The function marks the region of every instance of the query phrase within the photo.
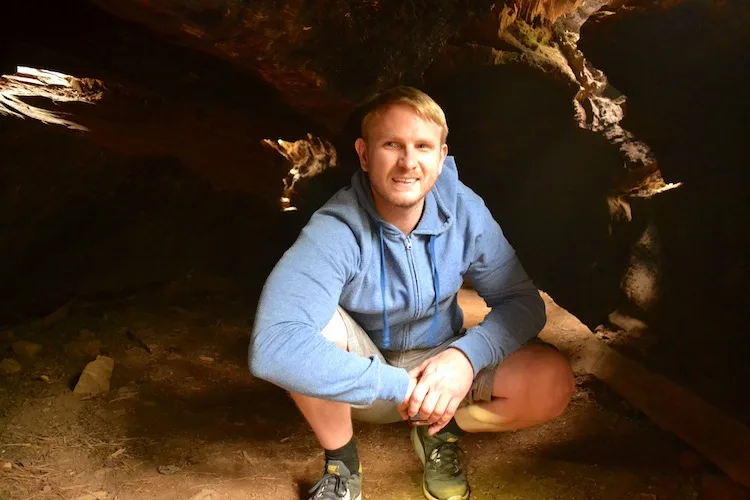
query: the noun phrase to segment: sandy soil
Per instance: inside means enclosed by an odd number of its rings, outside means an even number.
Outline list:
[[[37,324],[20,325],[0,334],[0,348],[23,339],[43,346],[35,356],[24,358],[6,349],[6,357],[15,357],[23,366],[19,373],[0,376],[0,499],[288,499],[305,498],[304,491],[318,479],[323,457],[312,434],[284,392],[249,375],[246,365],[247,338],[255,301],[226,295],[188,298],[163,290],[102,304],[80,304],[50,329]],[[474,499],[593,500],[742,499],[743,492],[715,489],[725,483],[722,476],[670,435],[665,434],[594,379],[581,377],[572,404],[561,418],[536,428],[502,435],[469,435],[463,440]],[[421,469],[410,447],[407,425],[356,426],[364,468],[366,499],[421,499]],[[81,398],[71,392],[79,373],[98,351],[116,360],[109,393],[95,398]],[[476,306],[470,304],[467,318],[477,315]]]

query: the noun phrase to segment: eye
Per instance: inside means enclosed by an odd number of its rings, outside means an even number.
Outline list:
[[[384,147],[393,148],[398,147],[398,145],[396,142],[392,141],[387,141],[384,145],[386,146]]]

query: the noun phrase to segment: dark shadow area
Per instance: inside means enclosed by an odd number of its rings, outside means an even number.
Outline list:
[[[593,465],[604,468],[620,468],[635,472],[659,471],[661,473],[680,475],[679,464],[674,462],[674,457],[684,446],[677,439],[665,441],[663,432],[655,428],[646,430],[622,419],[611,428],[602,428],[596,429],[595,424],[591,422],[592,432],[582,432],[571,440],[547,439],[539,439],[539,444],[526,453],[544,457],[549,460],[582,465]],[[648,443],[648,451],[643,450]],[[685,474],[686,481],[689,474]]]
[[[282,439],[307,429],[301,416],[286,392],[270,384],[255,380],[248,376],[241,379],[230,380],[221,375],[203,367],[186,362],[171,365],[172,376],[166,380],[141,386],[139,397],[142,402],[158,402],[158,404],[141,404],[136,407],[133,421],[128,432],[133,436],[155,439],[160,439],[165,436],[172,438],[188,438],[198,435],[206,441],[252,441],[254,446],[263,447],[266,442],[278,443]]]
[[[606,199],[611,187],[611,179],[622,163],[617,151],[598,135],[579,128],[572,118],[572,99],[574,92],[567,84],[544,76],[541,72],[520,66],[507,65],[471,71],[435,86],[432,90],[446,111],[451,131],[448,140],[450,152],[455,155],[462,180],[484,198],[535,283],[586,323],[595,326],[613,309],[619,297],[618,282],[622,270],[615,254],[615,247],[608,233],[610,221]]]
[[[682,2],[667,11],[643,7],[613,16],[594,16],[583,27],[580,47],[595,66],[605,71],[611,82],[629,97],[624,125],[652,146],[666,181],[684,181],[684,187],[653,199],[648,210],[660,236],[663,271],[663,297],[650,322],[659,335],[654,363],[666,375],[689,385],[707,399],[750,422],[750,408],[743,386],[736,381],[750,378],[744,354],[750,347],[744,315],[750,305],[747,283],[750,276],[750,172],[747,167],[750,157],[745,146],[750,129],[747,117],[750,113],[750,57],[746,51],[750,38],[746,28],[750,13],[744,2],[728,2],[719,6],[705,1]]]
[[[286,220],[274,205],[248,194],[216,191],[200,174],[185,168],[171,157],[129,157],[103,150],[64,131],[3,119],[0,124],[5,133],[0,135],[7,157],[3,167],[2,210],[0,229],[2,236],[0,274],[2,278],[0,323],[12,323],[26,316],[48,313],[75,297],[85,301],[89,296],[132,292],[194,275],[209,274],[234,278],[239,285],[255,283],[266,274],[279,254],[277,235],[283,235]]]

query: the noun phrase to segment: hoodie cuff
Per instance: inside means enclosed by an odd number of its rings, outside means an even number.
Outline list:
[[[381,364],[380,371],[380,389],[378,399],[391,401],[397,404],[401,404],[405,398],[409,385],[409,376],[407,371],[403,368],[398,368],[385,364]]]
[[[483,336],[478,334],[477,327],[470,329],[461,337],[452,343],[451,347],[458,349],[464,353],[470,362],[474,370],[474,377],[484,368],[497,363],[492,358],[492,350]]]

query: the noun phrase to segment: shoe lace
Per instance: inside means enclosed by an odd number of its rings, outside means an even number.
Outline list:
[[[456,443],[448,442],[443,442],[434,447],[431,452],[427,461],[426,467],[441,473],[453,475],[457,475],[461,472],[460,459],[460,449]]]
[[[345,497],[348,490],[348,479],[343,478],[340,476],[326,473],[308,492],[313,496],[310,498],[331,498],[330,494],[341,498]]]

